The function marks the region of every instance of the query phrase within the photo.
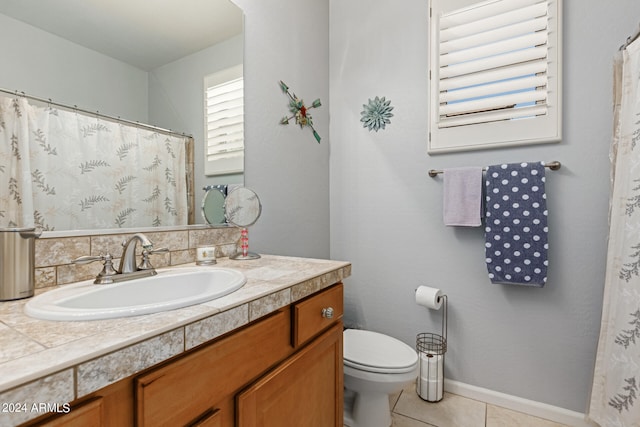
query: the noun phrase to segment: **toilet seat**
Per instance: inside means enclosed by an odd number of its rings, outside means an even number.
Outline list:
[[[343,353],[344,365],[359,370],[376,373],[406,373],[415,369],[418,359],[416,351],[401,341],[386,335],[371,331],[348,329],[343,332]]]

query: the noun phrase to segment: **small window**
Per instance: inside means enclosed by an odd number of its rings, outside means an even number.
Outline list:
[[[243,77],[242,66],[237,66],[205,77],[205,133],[206,137],[205,152],[205,172],[207,176],[242,173],[244,169],[244,116]]]
[[[480,2],[469,0],[430,0],[430,29],[429,58],[430,62],[429,149],[431,153],[559,141],[561,137],[561,75],[560,0],[492,0]]]

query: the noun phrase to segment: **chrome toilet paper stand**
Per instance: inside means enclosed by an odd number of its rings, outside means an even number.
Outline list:
[[[448,307],[448,299],[446,295],[440,295],[437,300],[442,299],[442,326],[440,335],[432,333],[421,333],[417,335],[416,342],[416,348],[419,354],[419,372],[417,383],[416,390],[420,398],[429,402],[437,402],[443,399],[444,391],[444,364],[447,347]]]

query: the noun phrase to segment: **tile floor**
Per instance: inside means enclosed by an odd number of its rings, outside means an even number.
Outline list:
[[[434,403],[424,401],[416,394],[415,385],[411,385],[397,395],[391,397],[393,427],[569,427],[564,425],[482,402],[452,394],[446,393],[444,397],[440,402]]]

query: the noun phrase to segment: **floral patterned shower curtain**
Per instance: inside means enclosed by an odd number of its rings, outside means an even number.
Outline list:
[[[168,135],[71,111],[33,105],[24,97],[0,97],[0,180],[6,184],[0,187],[0,227],[40,227],[44,230],[65,230],[185,225],[188,217],[185,161],[187,138]]]
[[[611,153],[613,180],[610,214],[610,228],[601,329],[596,361],[589,413],[589,418],[604,427],[640,427],[640,177],[640,39],[625,48],[615,62],[614,107],[614,135]]]

